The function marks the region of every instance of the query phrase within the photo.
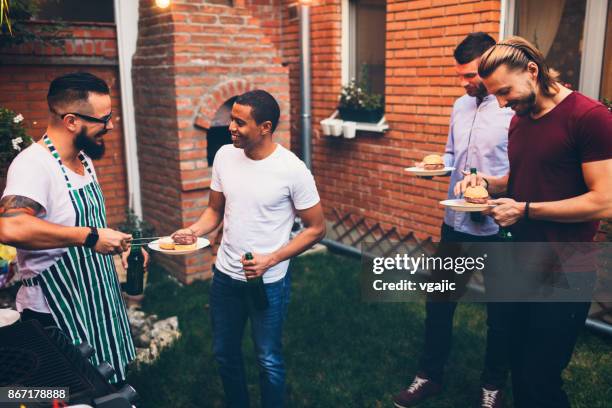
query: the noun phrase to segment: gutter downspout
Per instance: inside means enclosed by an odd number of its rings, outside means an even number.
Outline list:
[[[138,33],[138,21],[139,17],[138,10],[139,1],[130,1],[114,0],[115,17],[117,36],[122,113],[122,123],[124,138],[128,193],[128,205],[141,220],[142,218],[142,206],[136,135],[134,105],[132,77],[132,58],[135,53]]]
[[[310,31],[310,5],[303,0],[300,6],[300,37],[301,59],[301,108],[302,116],[301,136],[302,158],[308,169],[312,170],[311,147],[311,76]]]

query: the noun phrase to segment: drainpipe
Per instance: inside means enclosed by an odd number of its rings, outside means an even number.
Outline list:
[[[132,58],[135,52],[138,32],[138,1],[128,1],[114,0],[115,18],[117,35],[122,113],[122,118],[121,122],[124,136],[125,155],[129,206],[139,218],[142,218],[141,194],[136,135],[133,90],[131,70],[132,66]]]
[[[590,329],[599,333],[602,334],[612,337],[612,325],[601,322],[601,321],[588,318],[586,321],[585,326]]]
[[[301,126],[301,135],[302,157],[308,169],[312,169],[311,148],[311,72],[310,49],[310,0],[302,0],[300,4],[300,29],[301,67]]]
[[[361,258],[362,254],[360,250],[351,246],[342,243],[331,239],[325,238],[320,243],[331,249],[353,257]]]

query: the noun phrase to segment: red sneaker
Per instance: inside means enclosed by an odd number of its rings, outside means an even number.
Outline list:
[[[405,408],[413,406],[427,399],[440,393],[442,389],[441,385],[429,379],[422,375],[416,375],[410,386],[407,389],[403,390],[393,398],[394,406],[400,408]]]

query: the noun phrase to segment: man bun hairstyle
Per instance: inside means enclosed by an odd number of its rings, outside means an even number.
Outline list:
[[[278,103],[274,97],[269,93],[263,90],[255,90],[244,93],[236,98],[235,103],[237,104],[251,107],[251,114],[255,121],[258,125],[266,121],[270,121],[272,124],[271,133],[274,132],[278,124],[280,116],[280,108]]]
[[[85,72],[78,72],[76,73],[70,73],[56,78],[51,82],[47,96],[47,100],[49,108],[52,112],[63,113],[59,111],[76,103],[87,104],[90,93],[96,93],[106,95],[110,94],[109,88],[106,82],[100,78],[92,74]]]
[[[495,39],[488,34],[483,32],[474,32],[467,35],[455,49],[454,52],[454,57],[458,64],[466,64],[483,55],[490,47],[494,46],[496,42]]]
[[[506,65],[509,70],[519,70],[523,71],[527,70],[528,62],[534,62],[538,67],[538,74],[537,81],[543,94],[549,97],[554,95],[559,91],[558,72],[549,68],[542,53],[532,44],[521,37],[515,36],[495,45],[483,54],[480,62],[478,71],[481,78],[488,78],[500,65]]]

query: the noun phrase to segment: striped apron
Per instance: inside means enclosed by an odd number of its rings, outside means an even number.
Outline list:
[[[96,349],[91,362],[96,365],[103,361],[110,363],[117,373],[111,382],[125,381],[126,365],[135,358],[135,351],[131,336],[126,310],[112,256],[99,254],[86,247],[69,247],[67,252],[51,266],[39,274],[38,283],[41,287],[54,318],[61,329],[70,337],[75,345],[85,340]],[[79,189],[73,189],[59,155],[49,138],[45,134],[44,142],[56,160],[63,173],[76,216],[75,226],[93,226],[99,228],[106,228],[105,204],[101,189],[83,155],[79,153],[79,158],[93,181]]]

